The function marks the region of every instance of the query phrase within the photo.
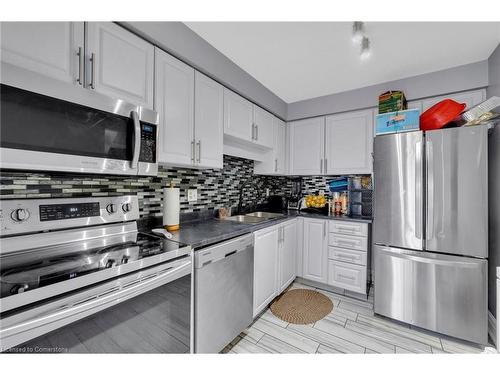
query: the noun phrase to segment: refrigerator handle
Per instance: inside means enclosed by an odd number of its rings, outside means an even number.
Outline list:
[[[428,138],[426,141],[426,179],[427,183],[426,200],[426,240],[433,238],[434,234],[433,212],[434,196],[434,183],[433,160],[433,146],[431,141]]]
[[[418,140],[415,144],[415,237],[422,240],[422,216],[423,212],[422,203],[422,184],[423,172],[422,149],[422,142]]]

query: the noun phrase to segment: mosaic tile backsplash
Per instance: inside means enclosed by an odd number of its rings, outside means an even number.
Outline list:
[[[215,209],[229,206],[237,208],[240,184],[251,176],[255,184],[244,188],[243,205],[266,203],[266,188],[272,194],[287,196],[291,190],[291,178],[279,176],[253,176],[254,161],[225,155],[222,169],[209,169],[171,168],[160,166],[158,176],[152,177],[145,177],[73,174],[53,172],[0,171],[0,199],[47,198],[62,198],[88,196],[104,196],[138,194],[141,217],[162,216],[162,188],[173,182],[176,187],[180,187],[180,199],[181,213],[209,213]],[[328,176],[302,176],[302,191],[304,195],[310,194],[327,193]],[[195,187],[198,191],[198,198],[196,202],[187,202],[187,191]]]
[[[3,170],[0,174],[0,199],[25,198],[63,198],[79,196],[101,196],[137,194],[139,198],[141,216],[162,216],[162,188],[173,182],[176,187],[180,187],[180,196],[181,212],[185,213],[216,209],[226,205],[236,207],[238,203],[240,183],[253,175],[254,162],[250,160],[224,155],[223,169],[209,169],[201,170],[185,168],[168,168],[160,166],[158,177],[145,177],[71,174],[52,172],[39,173],[35,172],[9,171]],[[287,195],[291,187],[289,179],[285,177],[254,176],[256,186],[250,186],[244,189],[243,204],[265,203],[265,192],[268,187],[270,194]],[[196,202],[187,202],[187,188],[196,188],[198,192],[198,198]]]

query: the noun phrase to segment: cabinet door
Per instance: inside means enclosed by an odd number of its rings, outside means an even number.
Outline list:
[[[278,226],[268,228],[255,232],[254,253],[254,309],[253,313],[254,317],[264,309],[272,300],[277,295],[278,287]]]
[[[194,69],[159,49],[156,49],[155,92],[155,109],[159,114],[160,123],[159,130],[159,146],[158,161],[165,164],[185,166],[192,166],[194,161]]]
[[[83,83],[83,67],[79,70],[79,63],[83,64],[84,42],[84,22],[1,22],[0,26],[1,44],[0,55],[1,61],[63,81],[76,84]],[[79,48],[81,49],[82,59],[78,57]],[[31,87],[22,87],[29,90]],[[79,72],[82,76],[80,80]]]
[[[222,168],[223,164],[223,86],[199,72],[195,72],[195,117],[194,121],[195,127],[196,155],[196,165],[199,167],[212,168]]]
[[[319,282],[326,283],[327,281],[327,245],[326,247],[327,224],[326,220],[318,219],[304,219],[303,248],[303,278]]]
[[[470,91],[464,92],[430,98],[422,101],[422,111],[425,111],[435,104],[445,99],[451,99],[456,101],[460,103],[466,103],[466,110],[479,104],[485,100],[485,90],[474,90]]]
[[[372,110],[364,110],[328,116],[326,118],[326,144],[325,161],[327,174],[367,174],[372,172],[373,129],[373,114]]]
[[[275,152],[275,168],[276,174],[282,175],[286,173],[286,126],[285,122],[275,117],[274,116],[273,122],[274,126],[275,138],[274,148]]]
[[[280,285],[279,292],[281,292],[292,283],[296,275],[296,258],[297,236],[296,227],[297,229],[296,219],[283,224],[281,227],[281,236],[279,260],[280,272]]]
[[[250,142],[253,141],[253,104],[230,90],[224,88],[224,134],[241,140]]]
[[[89,59],[87,81],[89,87],[115,98],[122,99],[135,104],[153,108],[154,51],[154,46],[112,22],[88,22],[88,55]]]
[[[274,116],[270,113],[259,107],[254,105],[254,128],[255,126],[254,135],[254,141],[255,143],[264,147],[271,148],[273,147],[274,139],[274,135],[273,120]]]
[[[293,175],[318,175],[323,174],[324,170],[323,162],[324,146],[324,117],[307,119],[291,122],[289,126],[290,134],[289,144],[290,146],[290,173]]]
[[[286,130],[284,122],[273,116],[273,147],[265,155],[264,160],[255,162],[254,167],[254,174],[273,175],[281,175],[285,174],[286,142]]]

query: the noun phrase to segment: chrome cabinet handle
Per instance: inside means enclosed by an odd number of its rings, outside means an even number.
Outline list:
[[[193,139],[191,142],[191,162],[194,163],[195,161],[195,142]]]
[[[357,258],[356,256],[341,254],[336,254],[337,257],[349,259],[355,260]]]
[[[323,237],[326,237],[326,221],[324,221],[323,224]]]
[[[257,142],[258,138],[258,125],[255,125],[255,139]]]
[[[323,173],[323,159],[320,159],[320,173]]]
[[[78,76],[77,80],[76,80],[79,85],[83,85],[83,65],[84,63],[82,61],[83,58],[82,47],[78,47],[78,53],[77,51],[78,61]]]
[[[134,125],[134,144],[133,157],[131,162],[131,166],[132,170],[137,168],[139,159],[141,142],[141,134],[140,123],[139,119],[138,114],[135,110],[131,112],[131,117],[133,121]]]
[[[353,242],[345,241],[341,240],[337,240],[337,242],[340,246],[341,245],[352,247],[354,247],[357,245]]]
[[[91,79],[89,87],[92,89],[95,89],[95,53],[91,53],[90,61],[91,63]]]
[[[254,140],[255,140],[255,134],[254,136],[255,132],[255,125],[256,124],[252,123],[252,132],[251,139]]]
[[[278,161],[276,157],[275,162],[275,172],[279,171],[278,170],[278,166],[277,165]]]
[[[341,274],[337,275],[341,278],[347,279],[349,280],[353,280],[354,282],[355,278],[355,277],[348,276]]]
[[[199,164],[201,161],[201,141],[200,139],[197,143],[198,153],[198,155],[197,160]]]
[[[327,159],[325,158],[324,164],[325,174],[329,173],[327,171]]]

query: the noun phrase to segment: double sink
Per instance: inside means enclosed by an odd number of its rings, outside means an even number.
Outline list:
[[[277,213],[264,212],[258,211],[259,212],[254,212],[243,215],[238,215],[226,217],[221,220],[235,221],[246,224],[257,224],[269,220],[286,217],[285,215]]]

